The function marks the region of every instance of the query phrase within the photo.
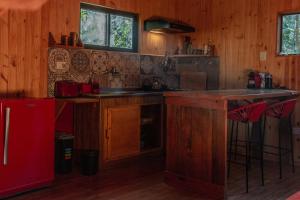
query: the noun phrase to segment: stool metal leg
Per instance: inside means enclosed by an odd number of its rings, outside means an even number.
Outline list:
[[[230,173],[231,159],[232,149],[233,137],[234,125],[234,121],[232,121],[231,128],[230,139],[229,143],[230,141],[229,148],[228,163],[227,173],[227,177],[229,177]]]
[[[245,148],[246,152],[245,161],[246,179],[246,193],[248,193],[248,182],[249,176],[248,178],[249,162],[249,154],[248,156],[249,152],[248,153],[249,149],[249,141],[250,127],[248,122],[247,124],[247,134],[246,138],[247,137],[245,142],[246,144],[245,143],[246,150]]]
[[[293,136],[292,125],[291,116],[290,114],[288,121],[289,119],[289,124],[290,140],[291,155],[292,167],[292,172],[295,173],[294,157],[294,145]]]
[[[264,137],[265,127],[265,123],[266,117],[264,117],[263,124],[263,128],[260,127],[259,132],[260,130],[260,151],[261,155],[260,156],[261,172],[261,176],[262,186],[264,186]]]
[[[236,161],[237,155],[238,141],[238,130],[239,124],[240,123],[236,122],[236,133],[235,137],[236,135],[235,140],[235,147],[234,158]]]
[[[251,157],[252,155],[251,156],[252,146],[252,137],[254,128],[253,127],[253,122],[252,124],[248,123],[247,143],[248,143],[248,169],[251,170]]]
[[[281,133],[279,129],[278,134],[278,148],[279,162],[279,176],[281,180],[282,178],[282,158],[281,147],[282,149],[281,142]]]

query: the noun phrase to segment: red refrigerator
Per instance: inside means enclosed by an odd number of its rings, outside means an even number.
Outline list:
[[[0,199],[26,191],[46,186],[50,184],[54,178],[54,128],[55,118],[54,114],[55,110],[55,104],[53,99],[4,99],[0,101]]]

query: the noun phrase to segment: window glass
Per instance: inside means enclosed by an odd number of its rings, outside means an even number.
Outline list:
[[[138,35],[138,31],[137,22],[138,17],[136,14],[120,11],[110,9],[94,5],[81,3],[80,24],[80,37],[83,43],[86,48],[91,48],[111,50],[126,51],[137,52]]]
[[[281,33],[280,54],[287,54],[285,55],[292,54],[300,54],[300,14],[287,14],[281,16]]]
[[[102,12],[92,11],[94,10],[81,9],[81,33],[80,31],[82,41],[84,44],[88,44],[104,46],[106,45],[106,40],[107,14]]]
[[[115,15],[111,15],[110,32],[110,45],[111,47],[124,48],[130,49],[132,48],[133,26],[133,19],[128,17],[121,16]]]

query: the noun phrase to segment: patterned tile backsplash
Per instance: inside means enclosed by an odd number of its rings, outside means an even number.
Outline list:
[[[107,88],[141,88],[144,82],[152,82],[154,78],[159,80],[170,88],[179,88],[179,75],[180,71],[178,67],[183,66],[182,59],[178,59],[174,58],[166,60],[164,56],[148,55],[142,55],[135,53],[116,52],[99,50],[79,49],[49,48],[48,55],[48,95],[53,97],[55,82],[59,80],[70,80],[78,82],[88,82],[91,77],[99,82],[100,87]],[[206,63],[209,59],[201,57],[196,59],[197,62]],[[191,64],[196,66],[197,63],[193,63],[195,59],[188,58],[183,60],[187,60],[192,62]],[[109,73],[114,69],[118,73]]]
[[[99,50],[77,49],[53,48],[49,48],[48,69],[48,96],[54,96],[54,86],[56,81],[61,80],[70,80],[78,82],[88,82],[91,76],[99,81],[101,87],[108,88],[141,88],[144,79],[149,79],[152,81],[153,77],[161,77],[163,81],[165,76],[162,70],[162,62],[163,58],[162,56],[142,55],[134,53],[129,53],[105,51]],[[109,73],[114,67],[119,74],[113,75]],[[176,79],[175,82],[179,82]]]

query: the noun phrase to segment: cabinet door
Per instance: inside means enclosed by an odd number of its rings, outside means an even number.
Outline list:
[[[107,108],[107,131],[106,140],[107,148],[106,153],[107,151],[106,160],[116,160],[120,159],[139,154],[140,150],[140,106],[128,106],[130,107],[125,107]]]
[[[168,117],[167,127],[168,131],[167,136],[167,171],[171,172],[184,177],[207,181],[211,181],[213,177],[212,171],[213,167],[213,155],[212,150],[213,146],[213,126],[212,119],[212,112],[201,108],[186,107],[182,108],[176,106],[168,105],[167,115]]]

